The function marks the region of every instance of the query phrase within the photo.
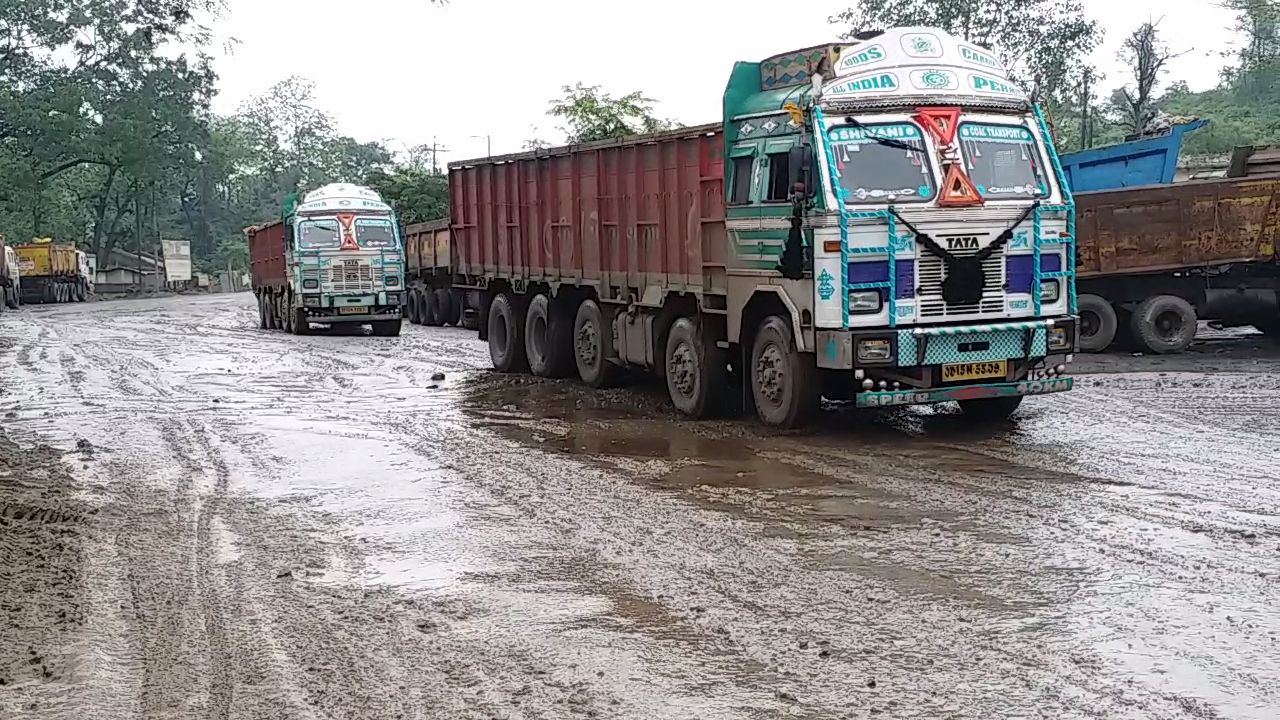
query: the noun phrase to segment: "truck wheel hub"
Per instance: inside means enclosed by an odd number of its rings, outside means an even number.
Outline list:
[[[687,343],[680,343],[672,354],[667,370],[675,388],[681,395],[686,397],[691,396],[694,390],[696,374],[696,362],[692,350]]]
[[[763,350],[757,363],[756,374],[761,394],[772,403],[780,403],[786,381],[785,364],[781,353],[776,345],[769,345]]]
[[[591,323],[584,323],[579,329],[577,334],[575,343],[578,356],[582,361],[588,365],[594,365],[596,361],[598,352],[597,345],[597,341],[595,329]]]

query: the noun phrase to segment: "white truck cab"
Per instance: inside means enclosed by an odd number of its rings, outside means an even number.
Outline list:
[[[4,243],[3,236],[0,236],[0,276],[0,310],[4,307],[15,309],[20,306],[20,271],[17,256],[13,248]]]
[[[78,273],[86,290],[86,295],[93,295],[95,288],[95,258],[83,251],[77,250]]]

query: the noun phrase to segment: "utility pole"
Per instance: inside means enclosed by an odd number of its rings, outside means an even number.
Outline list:
[[[434,136],[431,144],[430,151],[432,159],[432,175],[439,175],[438,160],[438,154],[442,152],[448,152],[448,150],[442,146],[439,146]]]
[[[486,139],[486,157],[492,157],[491,142],[491,135],[478,136],[480,135],[473,135],[472,138],[477,139]]]

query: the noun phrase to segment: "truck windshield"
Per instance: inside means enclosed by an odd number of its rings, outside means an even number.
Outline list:
[[[314,249],[335,248],[340,246],[339,226],[337,220],[307,220],[302,223],[298,231],[298,237],[299,247],[303,249]]]
[[[831,128],[828,134],[832,147],[839,181],[853,202],[887,203],[891,194],[897,203],[929,201],[934,195],[936,187],[933,173],[920,129],[912,123],[894,123],[846,125]],[[902,145],[915,149],[907,151]]]
[[[959,129],[960,142],[968,173],[980,193],[989,199],[1042,197],[1047,194],[1047,187],[1034,137],[1028,129],[1022,126],[968,123],[962,123]]]
[[[372,219],[358,218],[356,222],[356,231],[357,243],[364,248],[391,248],[396,246],[396,240],[392,223],[388,220],[377,218]]]

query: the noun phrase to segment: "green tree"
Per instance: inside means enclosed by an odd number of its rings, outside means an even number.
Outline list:
[[[1116,103],[1123,125],[1131,134],[1139,134],[1153,119],[1156,111],[1155,102],[1155,90],[1160,78],[1167,72],[1166,63],[1184,53],[1171,52],[1160,35],[1157,21],[1143,23],[1126,38],[1118,55],[1119,59],[1131,68],[1134,84],[1119,88]]]
[[[616,98],[602,91],[599,86],[585,86],[579,82],[575,86],[563,86],[564,97],[551,102],[550,115],[561,119],[567,124],[562,128],[571,144],[595,141],[669,129],[674,123],[657,118],[653,113],[653,100],[638,91]]]
[[[906,26],[927,26],[941,28],[967,41],[992,50],[1037,99],[1059,98],[1077,87],[1080,75],[1086,65],[1084,59],[1101,41],[1103,32],[1097,22],[1086,17],[1080,0],[858,0],[856,5],[833,16],[831,22],[850,27],[843,37],[848,38],[859,32]]]

